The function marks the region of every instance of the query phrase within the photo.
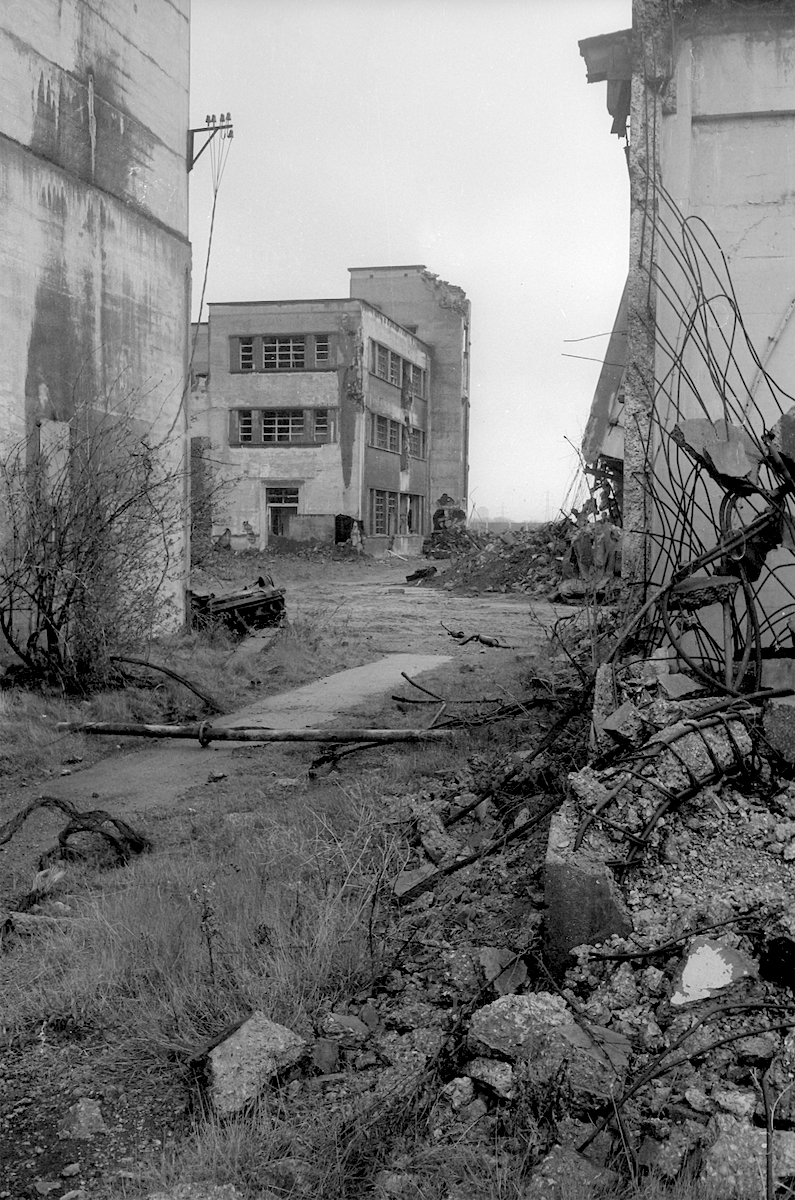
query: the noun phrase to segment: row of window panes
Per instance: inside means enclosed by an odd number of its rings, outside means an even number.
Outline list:
[[[427,375],[426,370],[410,362],[385,346],[376,342],[371,342],[371,372],[379,377],[399,387],[405,387],[413,396],[426,397]]]
[[[425,431],[415,427],[409,428],[398,422],[375,413],[371,413],[370,438],[370,445],[377,448],[397,453],[402,453],[408,437],[408,450],[411,457],[423,460],[426,456],[426,436]]]
[[[296,442],[329,442],[331,426],[328,409],[241,409],[232,411],[231,420],[230,441],[245,444],[282,444]]]
[[[242,372],[261,371],[300,370],[309,367],[308,338],[302,335],[252,336],[232,338],[231,368]],[[328,334],[314,334],[311,339],[314,351],[314,367],[327,367],[330,362],[330,338]]]
[[[424,497],[420,495],[395,492],[377,489],[370,489],[369,531],[370,535],[401,535],[422,533],[424,528]]]

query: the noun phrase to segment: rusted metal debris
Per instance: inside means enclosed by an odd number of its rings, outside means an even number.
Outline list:
[[[0,827],[0,846],[8,842],[32,813],[40,808],[60,810],[69,817],[68,823],[58,835],[58,847],[42,856],[42,866],[55,858],[67,859],[81,856],[80,852],[68,843],[76,833],[91,833],[97,835],[109,843],[119,863],[126,863],[133,854],[139,854],[151,849],[151,844],[145,836],[132,828],[127,822],[101,809],[80,812],[68,801],[54,796],[42,795],[18,812]]]
[[[280,624],[286,615],[284,591],[275,587],[270,575],[261,575],[254,583],[238,589],[217,592],[201,590],[188,591],[188,599],[192,626],[200,628],[215,623],[224,625],[233,632],[242,635],[252,630]]]

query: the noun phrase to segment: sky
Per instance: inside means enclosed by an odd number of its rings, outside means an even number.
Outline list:
[[[599,371],[616,311],[628,264],[629,198],[624,143],[611,134],[605,83],[588,85],[577,40],[631,26],[631,0],[192,0],[191,125],[203,126],[207,114],[231,113],[234,130],[218,192],[205,302],[346,297],[350,266],[420,264],[466,291],[472,306],[470,473],[469,508],[520,520],[542,520],[557,513],[577,472],[577,452]],[[209,150],[194,166],[190,186],[194,320],[205,270],[215,173]]]

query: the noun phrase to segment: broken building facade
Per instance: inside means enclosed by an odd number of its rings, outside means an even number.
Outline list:
[[[764,474],[770,463],[768,434],[778,428],[795,392],[794,362],[795,194],[790,146],[795,117],[795,5],[790,0],[754,4],[634,0],[632,28],[580,42],[590,82],[606,81],[613,133],[626,138],[631,202],[629,276],[583,443],[586,462],[623,477],[624,579],[640,604],[650,584],[660,584],[730,531],[751,527],[782,480]],[[787,531],[756,554],[766,561],[755,594],[761,599],[763,635],[774,642],[781,637],[782,621],[770,614],[795,605],[787,580],[792,565]],[[724,496],[732,513],[726,525]]]
[[[49,446],[72,431],[78,414],[101,418],[119,414],[138,423],[155,444],[168,441],[168,468],[184,479],[185,421],[184,407],[190,262],[186,149],[188,125],[189,49],[189,0],[106,0],[99,7],[80,0],[31,0],[23,5],[5,5],[0,16],[0,164],[3,192],[3,220],[0,224],[0,305],[5,347],[0,375],[0,444],[6,449],[29,438]],[[170,584],[177,607],[183,606],[187,550],[183,520],[172,536],[175,567]]]
[[[278,539],[332,543],[365,537],[368,553],[419,554],[439,499],[446,495],[465,508],[467,495],[470,307],[464,293],[418,266],[352,269],[349,299],[210,303],[208,321],[194,328],[193,383],[191,394],[194,530],[216,539],[225,537],[234,549],[264,548]]]

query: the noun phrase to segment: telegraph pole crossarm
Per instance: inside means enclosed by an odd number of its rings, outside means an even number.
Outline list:
[[[192,170],[198,159],[219,131],[222,137],[232,139],[234,135],[233,126],[231,122],[231,113],[227,112],[224,116],[221,112],[220,119],[216,118],[215,114],[206,116],[206,122],[205,126],[188,129],[187,166],[188,173]],[[194,153],[195,135],[207,132],[208,136],[197,153]]]

